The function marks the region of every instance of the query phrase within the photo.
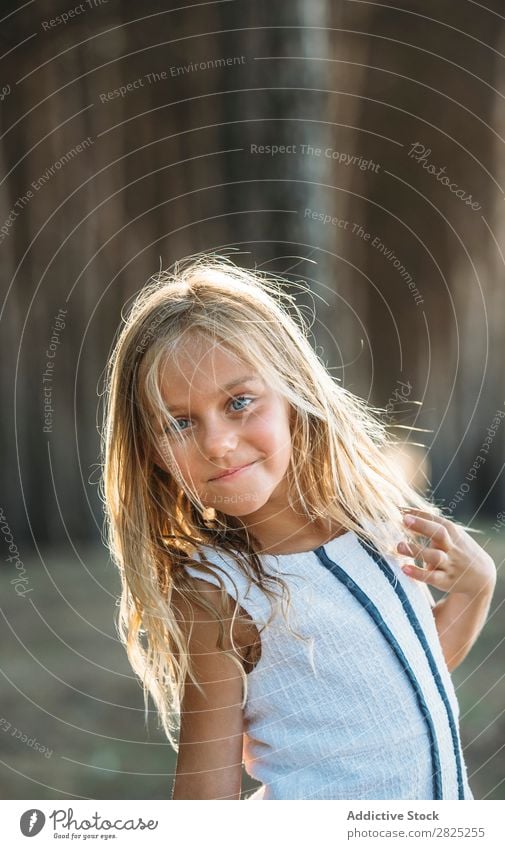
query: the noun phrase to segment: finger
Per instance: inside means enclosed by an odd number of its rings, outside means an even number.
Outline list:
[[[440,570],[422,569],[411,564],[408,564],[402,567],[402,571],[409,577],[411,577],[416,580],[430,585],[437,589],[444,591],[446,577],[444,572]]]
[[[414,543],[401,541],[397,547],[398,551],[413,558],[420,558],[432,569],[443,569],[447,561],[447,554],[439,549],[432,548],[420,545]]]
[[[404,523],[415,533],[425,536],[439,548],[445,551],[449,549],[452,541],[447,528],[433,519],[426,519],[409,513],[404,516]]]
[[[400,508],[402,514],[412,514],[416,516],[436,522],[444,526],[450,533],[450,530],[455,528],[454,524],[451,520],[444,516],[431,513],[430,512],[413,507]]]

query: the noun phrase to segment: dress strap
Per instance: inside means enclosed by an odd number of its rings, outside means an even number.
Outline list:
[[[343,583],[371,617],[397,657],[412,687],[422,715],[428,728],[433,769],[433,798],[438,801],[443,799],[442,781],[440,755],[434,724],[420,685],[417,678],[396,638],[384,620],[380,612],[369,597],[342,567],[329,558],[324,549],[323,545],[313,551],[323,566],[329,570],[335,577]]]
[[[440,673],[423,629],[403,587],[394,574],[390,565],[371,541],[358,538],[361,545],[378,565],[396,593],[411,625],[424,651],[438,690],[446,711],[450,729],[457,769],[458,789],[458,797],[461,801],[465,798],[464,793],[461,750],[455,720],[444,685],[441,678]]]

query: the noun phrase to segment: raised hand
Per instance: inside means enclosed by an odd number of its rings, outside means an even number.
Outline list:
[[[399,553],[424,560],[426,569],[409,563],[402,567],[404,572],[418,581],[422,581],[446,593],[460,593],[473,597],[484,591],[492,594],[496,581],[496,568],[493,560],[466,531],[445,517],[438,516],[410,507],[404,517],[404,524],[415,534],[425,538],[425,542],[413,543],[400,542],[397,547]]]

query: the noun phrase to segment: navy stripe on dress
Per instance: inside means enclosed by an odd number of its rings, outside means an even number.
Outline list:
[[[403,587],[395,576],[391,567],[373,544],[358,537],[360,543],[381,569],[397,594],[413,629],[424,650],[438,690],[445,707],[450,728],[456,764],[458,784],[458,797],[461,801],[464,797],[464,792],[462,772],[461,754],[455,720],[451,706],[435,660],[423,629]]]
[[[433,721],[417,678],[395,637],[385,622],[380,612],[371,600],[344,570],[327,556],[323,546],[319,546],[314,552],[322,564],[339,580],[345,585],[372,618],[379,629],[388,642],[398,658],[411,684],[421,711],[429,731],[431,753],[433,769],[433,799],[442,801],[443,797],[441,775],[440,754]]]

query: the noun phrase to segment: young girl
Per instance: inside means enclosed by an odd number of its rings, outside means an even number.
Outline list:
[[[304,317],[279,277],[240,269],[227,257],[201,254],[160,273],[137,297],[121,331],[110,363],[104,426],[104,493],[110,551],[122,578],[119,630],[134,671],[143,679],[146,706],[150,691],[168,737],[178,756],[173,799],[241,799],[242,764],[261,785],[251,799],[472,799],[459,734],[459,708],[449,672],[466,656],[485,622],[495,582],[494,561],[463,531],[403,480],[386,458],[389,439],[379,414],[336,382],[313,351]],[[447,593],[435,606],[427,584]]]

